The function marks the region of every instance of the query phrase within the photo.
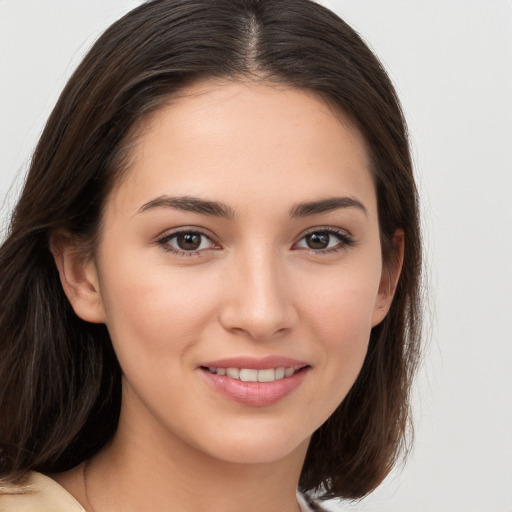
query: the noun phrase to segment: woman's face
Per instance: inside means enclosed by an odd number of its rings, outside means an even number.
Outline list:
[[[162,445],[179,443],[204,455],[232,462],[275,461],[307,446],[308,439],[342,401],[357,377],[365,357],[371,328],[383,319],[390,302],[382,268],[376,195],[362,136],[314,94],[282,86],[258,83],[213,81],[193,86],[150,119],[134,149],[131,167],[106,202],[97,255],[88,272],[101,304],[88,318],[106,323],[124,375],[123,417],[123,428],[136,431]]]

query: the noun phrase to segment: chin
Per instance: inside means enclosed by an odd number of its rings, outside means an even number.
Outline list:
[[[274,429],[265,434],[258,432],[247,432],[242,436],[230,436],[212,446],[202,448],[212,457],[216,459],[235,464],[263,464],[276,462],[294,456],[305,457],[306,452],[309,444],[310,436],[303,438],[295,438],[282,432],[280,435],[276,435]]]

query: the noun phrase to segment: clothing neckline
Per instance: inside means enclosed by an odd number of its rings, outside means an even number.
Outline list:
[[[34,510],[32,507],[36,504],[38,512],[87,512],[85,508],[61,485],[55,480],[49,476],[32,470],[22,486],[13,487],[12,493],[0,495],[0,503],[2,510],[5,502],[5,510],[10,510],[14,511]],[[310,505],[303,494],[297,489],[296,498],[301,512],[311,512],[315,510]]]

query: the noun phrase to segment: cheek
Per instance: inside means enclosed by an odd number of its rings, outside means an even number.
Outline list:
[[[215,313],[218,294],[213,278],[206,281],[199,276],[191,277],[189,272],[172,270],[155,265],[148,265],[137,268],[132,264],[128,265],[119,260],[115,268],[107,269],[105,273],[108,278],[102,291],[102,295],[105,307],[108,327],[115,349],[122,365],[124,359],[130,359],[135,363],[144,360],[166,360],[166,364],[177,364],[176,354],[181,354],[198,341],[198,333],[210,320]]]
[[[369,334],[377,299],[380,282],[380,269],[378,265],[357,267],[349,266],[323,276],[317,275],[313,285],[302,293],[304,308],[308,313],[316,328],[335,344],[335,339],[357,342],[361,339],[366,339]]]
[[[325,418],[330,415],[344,398],[357,378],[365,359],[372,326],[372,318],[379,286],[379,268],[366,267],[366,271],[359,273],[355,271],[344,275],[340,272],[340,279],[326,281],[306,295],[309,324],[309,336],[317,340],[317,344],[320,348],[318,365],[324,373],[322,384],[326,388],[321,391],[325,397]]]

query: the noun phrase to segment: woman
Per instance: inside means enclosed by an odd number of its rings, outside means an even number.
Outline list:
[[[359,498],[370,492],[385,478],[403,447],[408,418],[408,392],[418,353],[420,246],[417,202],[404,120],[393,87],[376,58],[350,27],[328,10],[307,0],[155,0],[138,7],[107,30],[90,51],[65,88],[39,141],[25,186],[0,253],[0,376],[2,508],[10,511],[31,507],[99,512],[119,510],[309,510],[318,507],[311,498]]]

